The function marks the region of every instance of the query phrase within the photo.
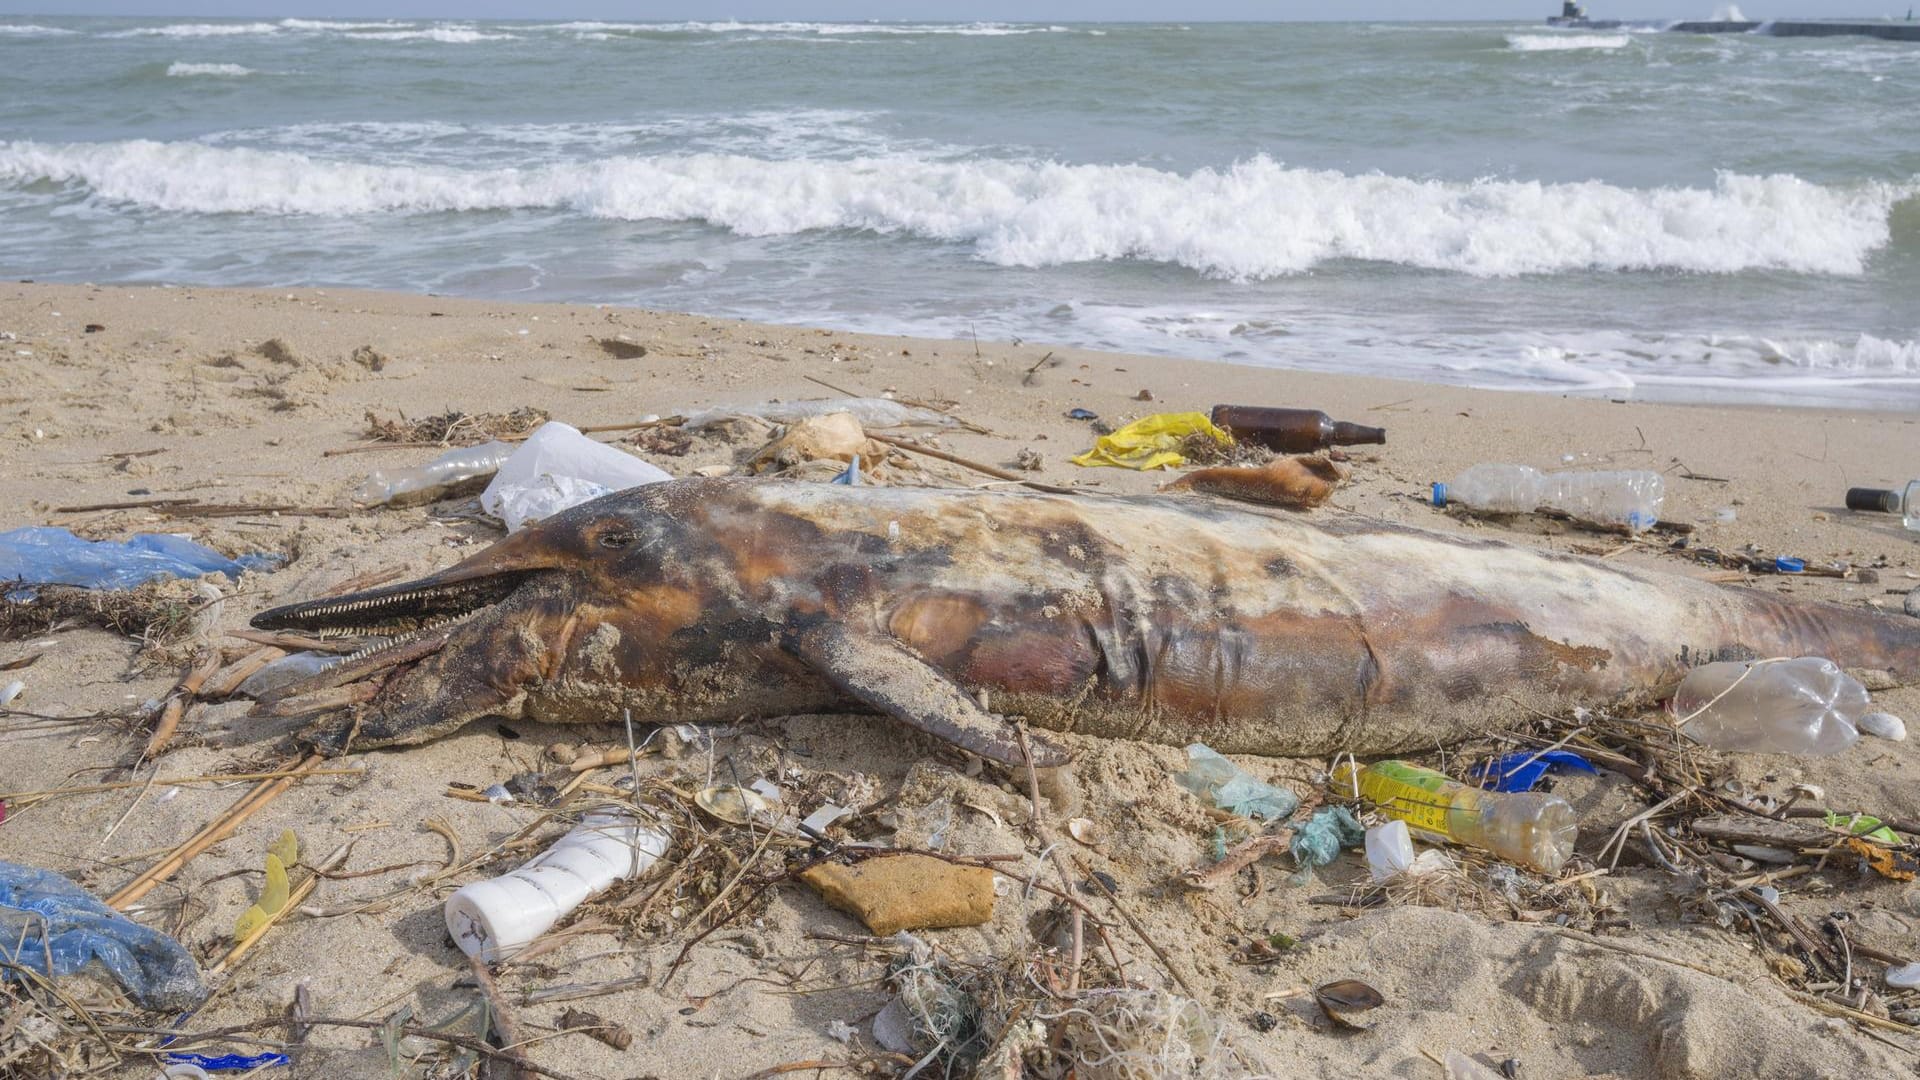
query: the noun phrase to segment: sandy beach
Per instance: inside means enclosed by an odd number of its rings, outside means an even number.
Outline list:
[[[1169,476],[1071,465],[1094,433],[1067,411],[1087,408],[1109,423],[1227,403],[1300,406],[1387,430],[1386,444],[1351,449],[1352,478],[1316,516],[1356,514],[1697,576],[1721,575],[1655,533],[1639,542],[1536,522],[1501,524],[1447,515],[1426,504],[1427,487],[1477,462],[1658,470],[1668,477],[1663,519],[1691,528],[1690,545],[1873,569],[1875,578],[1766,575],[1756,587],[1897,612],[1920,580],[1920,544],[1892,518],[1846,512],[1845,489],[1905,483],[1920,427],[1913,413],[1673,405],[1513,393],[1010,342],[888,337],[601,306],[526,304],[328,289],[236,289],[0,284],[0,528],[60,524],[93,539],[176,531],[231,554],[277,552],[287,565],[228,586],[201,644],[245,652],[249,643],[225,637],[260,610],[386,571],[413,577],[447,565],[502,535],[460,500],[412,509],[353,509],[347,494],[372,471],[425,463],[435,449],[335,453],[365,444],[369,420],[532,408],[584,429],[717,406],[863,395],[934,401],[979,430],[943,430],[938,447],[1007,470],[1031,450],[1035,480],[1097,492],[1151,492]],[[1368,879],[1364,859],[1349,852],[1304,885],[1282,855],[1213,892],[1186,888],[1181,872],[1208,861],[1217,822],[1171,778],[1185,763],[1180,748],[1064,735],[1076,758],[1042,811],[1080,873],[1109,875],[1124,912],[1090,892],[1128,978],[1146,986],[1189,985],[1235,1043],[1279,1075],[1439,1077],[1449,1049],[1545,1077],[1867,1077],[1909,1073],[1920,1045],[1871,961],[1859,960],[1870,995],[1855,1004],[1880,1025],[1835,1011],[1774,949],[1636,846],[1616,866],[1594,861],[1614,829],[1656,801],[1618,770],[1558,782],[1580,815],[1581,853],[1562,891],[1403,896],[1366,909],[1315,901]],[[380,1021],[408,1002],[421,1022],[439,1022],[475,999],[465,959],[446,937],[440,904],[454,887],[518,864],[539,844],[516,845],[467,872],[404,888],[541,820],[539,807],[459,798],[550,762],[549,745],[618,746],[618,724],[568,728],[483,722],[418,748],[353,753],[334,765],[364,772],[303,780],[139,904],[141,920],[173,933],[210,966],[258,889],[261,852],[287,827],[315,857],[357,841],[344,866],[220,980],[194,1031],[278,1017],[304,986],[320,1016]],[[795,1061],[895,1075],[867,1026],[888,999],[885,950],[856,942],[865,929],[797,883],[777,884],[673,965],[715,884],[688,876],[655,902],[590,907],[594,927],[497,973],[538,1064],[570,1078],[747,1077]],[[29,801],[0,823],[0,858],[60,870],[105,896],[232,803],[246,788],[167,779],[274,768],[286,751],[237,701],[198,707],[156,764],[135,766],[147,734],[128,713],[170,691],[192,657],[92,627],[64,627],[0,643],[0,665],[36,656],[14,708],[65,722],[0,716],[0,794],[131,780],[139,786]],[[872,838],[972,855],[1013,855],[1009,868],[1036,874],[1041,856],[1023,775],[967,768],[956,756],[874,717],[806,716],[718,729],[710,747],[642,761],[644,774],[688,791],[729,775],[883,810]],[[1708,755],[1719,778],[1756,797],[1816,784],[1827,807],[1920,821],[1914,743],[1869,739],[1831,759]],[[1780,908],[1820,934],[1837,919],[1852,943],[1913,961],[1920,888],[1836,861],[1778,882]],[[992,923],[922,935],[958,962],[993,965],[1053,941],[1048,896],[1003,882]],[[388,1067],[375,1031],[317,1026],[286,1077],[378,1076]],[[1364,978],[1387,999],[1371,1031],[1332,1031],[1303,989],[1337,978]],[[698,438],[679,456],[601,434],[677,476],[740,466],[763,442]],[[952,486],[1004,483],[926,456],[899,454],[894,481]],[[281,508],[219,516],[66,508],[167,499]],[[1240,758],[1255,776],[1313,792],[1327,761]],[[586,1008],[632,1031],[628,1052],[559,1028],[568,1007]],[[1920,690],[1876,692],[1876,708],[1920,719]],[[569,1002],[542,990],[625,980],[626,989]],[[1298,944],[1248,963],[1248,944],[1279,935]],[[1063,839],[1073,818],[1095,823],[1096,846]],[[150,1078],[153,1065],[132,1060],[94,1075]],[[1423,758],[1443,767],[1491,742]],[[613,356],[605,338],[645,347],[643,356]]]

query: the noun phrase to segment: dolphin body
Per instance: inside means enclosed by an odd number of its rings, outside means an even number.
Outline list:
[[[272,609],[252,620],[261,629],[399,634],[389,643],[299,683],[258,707],[276,715],[323,714],[300,737],[324,752],[426,742],[483,715],[565,722],[643,721],[670,724],[826,712],[880,712],[996,762],[1026,760],[1008,715],[1045,729],[1276,756],[1411,752],[1514,726],[1536,710],[1645,705],[1670,692],[1690,667],[1714,660],[1817,654],[1884,685],[1920,681],[1920,620],[1733,588],[1485,539],[1445,535],[1346,514],[1305,515],[1196,496],[1087,496],[861,487],[728,478],[667,481],[609,495],[534,524],[449,568],[416,581]],[[1031,742],[1036,765],[1061,764],[1068,755],[1051,741]]]

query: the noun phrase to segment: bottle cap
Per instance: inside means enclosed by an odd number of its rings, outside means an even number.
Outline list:
[[[1894,513],[1900,512],[1902,499],[1898,491],[1860,487],[1847,489],[1845,500],[1846,509],[1857,511]]]
[[[1652,528],[1658,521],[1657,516],[1641,511],[1633,511],[1628,514],[1627,521],[1630,530],[1637,532]]]
[[[1447,503],[1447,484],[1440,482],[1434,482],[1431,486],[1431,503],[1437,507],[1445,507]]]
[[[1783,573],[1802,573],[1805,568],[1805,563],[1802,559],[1781,556],[1776,558],[1775,563],[1776,570]]]

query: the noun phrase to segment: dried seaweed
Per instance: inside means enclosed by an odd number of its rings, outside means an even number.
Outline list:
[[[75,625],[95,626],[142,640],[147,648],[165,648],[183,641],[194,630],[194,616],[202,599],[195,594],[193,582],[174,579],[151,582],[129,590],[100,590],[62,585],[35,585],[26,590],[31,599],[0,599],[0,640],[21,640]]]
[[[473,445],[490,440],[524,437],[550,419],[548,412],[529,406],[522,406],[506,413],[471,413],[453,410],[434,416],[408,420],[402,413],[389,420],[369,411],[366,415],[368,425],[366,437],[377,442],[412,443],[431,443],[449,446]]]

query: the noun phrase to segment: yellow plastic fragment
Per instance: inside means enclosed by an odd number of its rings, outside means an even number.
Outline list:
[[[299,845],[297,836],[292,829],[287,829],[267,849],[268,853],[279,858],[283,868],[290,867],[298,862]]]
[[[1228,433],[1214,425],[1206,414],[1198,412],[1156,414],[1141,418],[1099,438],[1092,449],[1072,459],[1075,464],[1083,466],[1109,466],[1143,470],[1171,468],[1185,464],[1186,458],[1180,451],[1185,442],[1196,435],[1209,438],[1223,448],[1233,446],[1233,439]]]

